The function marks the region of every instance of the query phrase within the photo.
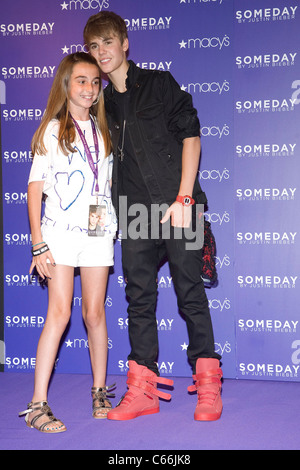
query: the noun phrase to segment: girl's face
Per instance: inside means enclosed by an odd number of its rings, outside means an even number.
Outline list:
[[[92,64],[82,62],[74,65],[69,84],[69,105],[70,111],[74,118],[79,118],[89,113],[89,109],[94,101],[96,101],[100,90],[100,81],[99,70],[97,66]]]

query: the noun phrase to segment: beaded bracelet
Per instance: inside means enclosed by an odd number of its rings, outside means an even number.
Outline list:
[[[31,251],[33,256],[37,256],[47,251],[49,251],[49,248],[47,244],[44,245],[44,246],[38,249],[34,250],[32,249]]]
[[[44,244],[46,243],[43,241],[41,242],[40,242],[34,245],[32,245],[32,248],[39,245]]]

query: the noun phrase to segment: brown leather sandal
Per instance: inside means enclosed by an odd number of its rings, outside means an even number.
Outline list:
[[[55,418],[49,406],[47,401],[40,402],[32,402],[27,405],[27,409],[19,413],[19,416],[26,415],[25,418],[26,425],[31,428],[34,428],[41,432],[48,433],[58,433],[66,431],[65,425],[59,420]],[[47,416],[48,420],[39,426],[37,422],[44,416]],[[31,421],[29,419],[29,414],[36,411],[40,411],[40,413],[33,417]],[[53,424],[57,425],[53,428]]]
[[[96,419],[107,419],[107,414],[112,408],[112,404],[108,398],[114,398],[115,394],[111,393],[110,390],[114,388],[115,384],[109,386],[98,388],[100,387],[92,387],[91,391],[93,399],[93,412],[92,416]],[[101,410],[102,414],[96,414]],[[97,400],[99,404],[97,406]]]

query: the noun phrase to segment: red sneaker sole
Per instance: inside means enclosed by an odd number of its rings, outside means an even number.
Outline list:
[[[222,412],[218,413],[206,413],[194,414],[194,419],[197,421],[213,421],[218,420],[221,416]]]
[[[146,410],[138,412],[127,413],[125,412],[118,412],[114,410],[110,411],[107,415],[107,419],[114,420],[118,420],[120,421],[133,419],[140,416],[154,414],[159,412],[159,408],[153,408],[155,409]]]

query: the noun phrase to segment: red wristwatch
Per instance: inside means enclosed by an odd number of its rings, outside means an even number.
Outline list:
[[[179,202],[185,206],[189,206],[194,204],[195,202],[195,200],[191,197],[187,195],[183,196],[179,196],[179,194],[176,198],[176,201]]]

